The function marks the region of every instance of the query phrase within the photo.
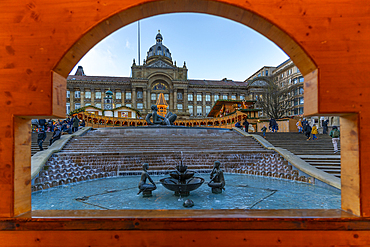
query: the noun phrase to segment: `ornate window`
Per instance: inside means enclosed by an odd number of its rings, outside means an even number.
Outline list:
[[[97,99],[101,99],[101,93],[102,92],[98,91],[96,92],[95,93],[95,98]]]
[[[167,102],[169,99],[169,94],[164,94],[164,97]]]
[[[202,94],[197,94],[197,101],[202,101]]]
[[[223,100],[227,100],[228,99],[228,95],[226,94],[223,95]]]
[[[80,91],[75,91],[75,98],[80,98]]]
[[[66,103],[66,114],[69,114],[70,112],[70,103]]]
[[[178,93],[177,94],[177,98],[178,100],[182,100],[183,98],[182,93],[180,92]]]
[[[240,95],[240,100],[244,100],[244,98],[245,100],[244,95]]]
[[[85,97],[86,99],[90,99],[91,97],[91,91],[86,91],[85,93]]]
[[[210,112],[211,108],[210,106],[206,106],[206,114],[208,114]]]
[[[197,106],[197,116],[202,116],[202,106]]]
[[[231,99],[232,97],[232,100],[236,100],[236,95],[232,95]]]
[[[137,103],[137,109],[141,110],[142,108],[143,110],[143,103]]]
[[[66,92],[66,98],[70,98],[70,91],[68,89]]]
[[[216,94],[214,96],[214,101],[215,101],[219,100],[219,96],[220,95]]]
[[[156,100],[156,95],[157,94],[153,93],[151,95],[151,100],[155,100],[154,101]]]
[[[142,99],[143,97],[143,92],[142,91],[138,91],[137,94],[137,99]]]
[[[117,108],[123,106],[120,104],[116,104],[115,107]]]
[[[180,111],[182,111],[183,107],[182,104],[177,104],[177,109]]]
[[[98,108],[101,108],[101,103],[98,103],[94,105]]]

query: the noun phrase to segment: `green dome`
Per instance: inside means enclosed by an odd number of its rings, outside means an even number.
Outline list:
[[[109,90],[108,91],[107,90],[105,94],[108,95],[112,96],[113,94],[113,92]]]

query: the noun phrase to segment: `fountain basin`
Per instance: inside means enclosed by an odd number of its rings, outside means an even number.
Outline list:
[[[192,191],[198,188],[203,184],[205,180],[202,178],[198,177],[194,177],[182,185],[179,181],[172,178],[166,178],[160,179],[161,184],[167,189],[175,192],[175,195],[180,196],[187,196],[191,193],[189,192]]]

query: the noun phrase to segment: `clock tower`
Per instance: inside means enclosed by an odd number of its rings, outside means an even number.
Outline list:
[[[113,92],[109,90],[108,91],[107,90],[105,94],[106,96],[104,98],[104,110],[112,110],[113,108]]]

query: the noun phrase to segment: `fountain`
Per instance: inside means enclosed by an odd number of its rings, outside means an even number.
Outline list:
[[[203,184],[205,180],[203,178],[199,177],[193,177],[194,175],[194,171],[188,171],[186,165],[183,165],[182,160],[181,161],[180,165],[177,165],[175,171],[170,172],[170,177],[161,179],[160,181],[165,188],[169,190],[174,191],[176,196],[187,196],[191,193],[189,192],[198,188]]]

